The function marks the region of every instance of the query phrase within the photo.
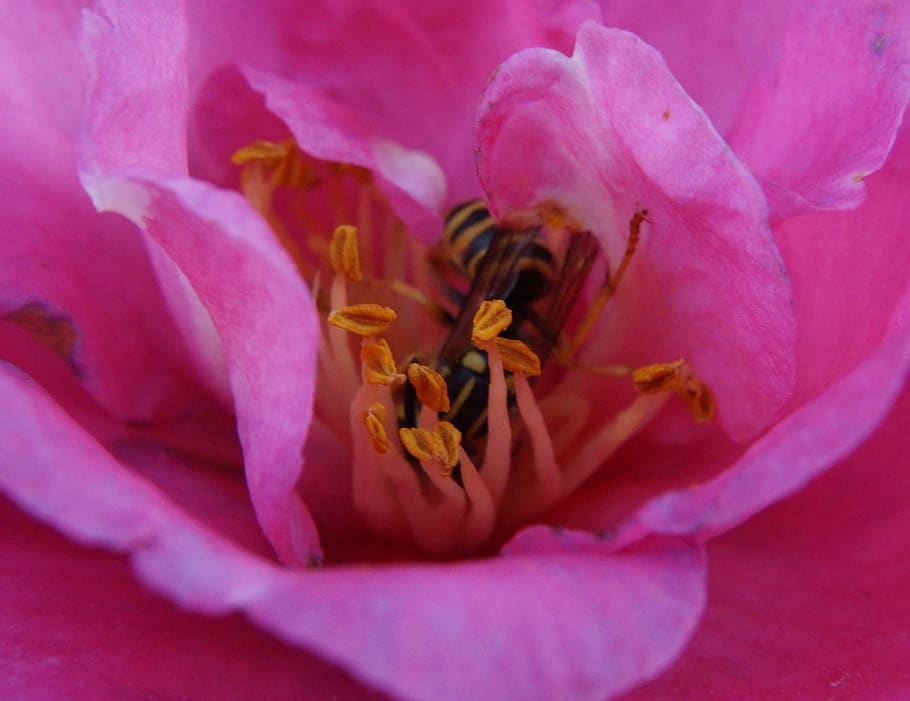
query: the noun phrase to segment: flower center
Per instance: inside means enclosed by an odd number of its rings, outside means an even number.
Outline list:
[[[714,411],[712,396],[683,359],[639,368],[585,366],[573,360],[630,264],[646,211],[632,215],[626,256],[593,294],[581,295],[599,246],[592,235],[569,222],[558,205],[550,202],[531,211],[511,213],[508,225],[496,224],[480,202],[467,203],[450,212],[442,242],[435,248],[408,242],[404,228],[366,170],[307,158],[290,139],[282,143],[257,142],[235,153],[245,195],[267,220],[309,284],[323,317],[315,414],[319,423],[352,447],[352,502],[366,525],[386,538],[411,542],[437,556],[477,550],[498,532],[515,528],[559,502],[589,478],[624,443],[652,419],[673,392],[684,399],[696,420],[710,420]],[[588,397],[562,392],[558,376],[568,370],[629,377],[637,394],[608,417],[590,415]],[[531,380],[552,368],[548,391],[532,389]]]

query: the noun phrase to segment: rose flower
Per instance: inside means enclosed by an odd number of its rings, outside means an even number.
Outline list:
[[[807,2],[760,10],[745,3],[417,2],[118,3],[100,0],[84,8],[25,3],[8,8],[2,27],[4,150],[0,444],[4,523],[3,692],[10,698],[90,697],[504,699],[901,698],[910,693],[907,580],[910,317],[908,214],[910,143],[900,124],[910,91],[910,16],[899,3]]]

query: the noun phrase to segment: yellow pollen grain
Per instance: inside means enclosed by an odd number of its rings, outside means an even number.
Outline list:
[[[402,373],[398,373],[391,350],[386,340],[381,339],[369,339],[364,341],[361,347],[361,357],[365,379],[368,384],[375,385],[391,385],[403,382],[405,377]]]
[[[342,225],[335,228],[330,248],[330,259],[332,267],[336,274],[343,275],[349,282],[359,282],[362,278],[357,233],[357,228],[350,225]]]
[[[364,424],[373,447],[376,452],[383,454],[387,452],[388,446],[388,437],[384,426],[384,422],[386,411],[385,406],[379,402],[374,402],[363,415]]]
[[[521,340],[500,338],[493,338],[493,345],[500,354],[504,369],[510,372],[520,372],[527,376],[536,376],[541,374],[541,364],[538,356]]]
[[[497,299],[495,300],[486,300],[481,303],[473,319],[472,339],[475,343],[489,340],[497,336],[512,323],[512,313],[503,300]]]
[[[432,430],[420,428],[408,428],[404,427],[399,429],[399,437],[406,451],[415,458],[422,461],[434,460],[445,454],[445,447],[438,432]]]
[[[331,325],[361,336],[368,337],[376,336],[384,332],[392,321],[396,320],[396,315],[393,309],[378,304],[366,303],[347,306],[341,309],[333,311],[329,314],[328,323]]]
[[[444,378],[434,369],[426,365],[412,362],[408,365],[407,372],[408,379],[414,387],[418,398],[422,404],[437,412],[447,412],[450,408],[450,403],[447,386]]]
[[[434,429],[438,434],[445,451],[445,456],[442,460],[443,465],[448,468],[445,474],[448,476],[459,460],[459,449],[461,445],[462,434],[453,424],[447,421],[440,421]]]

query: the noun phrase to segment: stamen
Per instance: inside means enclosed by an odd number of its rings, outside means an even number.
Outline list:
[[[473,325],[472,340],[476,343],[489,340],[497,336],[512,323],[512,312],[502,299],[482,301],[473,319]]]
[[[385,406],[380,402],[373,402],[363,416],[364,424],[373,447],[376,452],[382,454],[386,453],[388,448],[388,437],[384,427],[384,423],[386,412]]]
[[[385,332],[391,322],[397,318],[393,309],[378,304],[366,303],[362,304],[349,305],[339,310],[332,311],[328,318],[328,323],[333,326],[365,337],[375,336]]]
[[[357,228],[350,225],[340,225],[335,229],[330,247],[330,260],[335,273],[344,276],[349,282],[357,282],[362,279],[357,234]]]
[[[488,350],[489,384],[487,406],[487,425],[488,431],[485,458],[483,462],[482,479],[489,490],[495,504],[499,503],[507,486],[510,470],[510,456],[512,437],[512,431],[508,407],[507,388],[502,359],[495,345],[490,344]]]
[[[633,371],[632,378],[636,390],[644,394],[650,394],[668,391],[673,391],[686,402],[694,419],[699,422],[707,422],[712,420],[716,408],[713,396],[708,387],[698,379],[693,371],[683,358],[669,363],[660,363],[638,368]]]
[[[514,375],[515,393],[519,412],[526,427],[531,441],[540,493],[547,499],[554,502],[561,494],[562,479],[548,428],[525,375],[519,372]]]
[[[249,166],[258,165],[269,173],[272,184],[293,188],[309,187],[319,181],[315,166],[311,161],[303,159],[294,139],[290,137],[279,143],[259,140],[237,150],[231,157],[231,163],[244,166],[245,174]]]
[[[389,346],[385,339],[379,338],[377,339],[364,339],[361,348],[361,356],[364,378],[367,383],[388,385],[401,383],[405,380],[405,376],[398,372]]]
[[[603,309],[615,293],[622,278],[637,248],[642,223],[647,221],[648,209],[642,209],[634,213],[629,225],[629,235],[625,252],[622,260],[614,273],[608,276],[602,287],[595,296],[578,326],[572,341],[572,348],[576,350],[580,348],[593,328]]]
[[[443,377],[435,370],[428,366],[412,362],[407,366],[407,377],[416,390],[417,396],[421,403],[438,413],[448,412],[450,408],[450,402],[446,383]]]

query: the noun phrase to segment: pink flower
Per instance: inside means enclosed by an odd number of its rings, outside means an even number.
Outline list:
[[[609,3],[526,1],[428,7],[426,3],[309,3],[306,11],[279,3],[160,3],[153,10],[104,0],[83,11],[27,3],[10,10],[2,27],[5,177],[0,209],[4,225],[0,448],[5,506],[2,685],[5,696],[478,699],[779,697],[891,699],[910,694],[907,631],[907,369],[910,358],[907,221],[910,144],[899,126],[910,93],[908,16],[902,6],[851,2],[806,3],[758,12],[745,4]],[[679,394],[639,394],[624,377],[602,377],[551,362],[530,395],[515,374],[521,420],[509,419],[493,368],[487,439],[466,437],[465,448],[486,447],[477,473],[462,452],[457,483],[435,459],[405,460],[386,389],[361,382],[357,345],[324,318],[347,301],[392,302],[400,314],[386,333],[395,355],[438,349],[449,333],[391,279],[435,295],[423,264],[449,206],[482,193],[504,226],[542,225],[553,236],[592,232],[602,251],[567,329],[574,329],[608,267],[615,272],[638,212],[641,238],[617,291],[574,357],[575,364],[644,366],[685,359]],[[339,224],[357,224],[367,280],[355,283],[325,267],[330,232]],[[386,453],[363,422],[377,402],[386,408]]]

